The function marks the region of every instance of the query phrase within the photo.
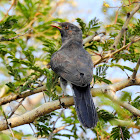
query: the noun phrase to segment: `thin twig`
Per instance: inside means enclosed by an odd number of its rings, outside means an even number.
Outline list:
[[[10,10],[11,10],[14,5],[16,1],[17,0],[12,0],[12,3],[10,7],[7,11],[2,20],[0,20],[0,22],[2,22],[8,14]]]
[[[114,24],[116,24],[117,23],[118,15],[120,8],[118,8],[118,11],[117,9],[116,14]]]
[[[135,1],[131,3],[127,4],[129,5],[123,5],[118,7],[118,6],[114,7],[112,6],[107,7],[109,8],[118,8],[127,7],[132,5],[136,3],[140,3],[139,1]]]
[[[136,67],[135,67],[132,75],[132,79],[135,79],[136,77],[136,75],[140,65],[140,57],[137,62]]]
[[[72,124],[68,124],[66,125],[65,125],[55,129],[53,132],[54,134],[57,133],[62,130],[66,128],[64,127],[70,126]]]
[[[8,122],[7,118],[3,109],[2,108],[2,112],[4,117],[6,121],[6,123],[9,129],[10,130],[13,137],[15,139],[14,133],[13,132]]]
[[[43,93],[43,97],[46,104],[47,101],[46,100],[44,91],[42,91]]]
[[[22,103],[23,102],[25,98],[23,98],[19,103],[13,110],[9,116],[8,115],[8,119],[11,118],[11,117],[15,112]]]
[[[122,140],[124,140],[123,131],[122,133],[122,128],[120,127],[121,136]]]
[[[125,22],[122,28],[118,34],[115,38],[115,40],[112,46],[110,47],[113,48],[117,48],[117,44],[118,45],[123,34],[127,28],[128,25],[130,20],[133,16],[140,8],[140,4],[138,3],[135,7],[131,13],[127,14],[127,17]]]
[[[34,136],[36,136],[35,132],[30,122],[29,125],[31,128],[34,134]]]
[[[124,35],[123,46],[127,45],[125,44],[126,42],[126,31],[125,29]]]
[[[96,33],[93,35],[89,36],[84,39],[83,40],[83,45],[89,42],[94,40],[95,41],[100,41],[102,37],[98,35],[101,34],[105,35],[107,33],[105,32],[99,32],[101,33]]]
[[[42,84],[47,77],[46,76],[42,79],[44,80],[41,80],[41,81],[37,87],[35,88],[42,86]]]
[[[94,63],[94,65],[96,65],[100,63],[105,59],[110,58],[115,54],[129,47],[134,43],[140,40],[140,38],[135,39],[137,40],[132,41],[126,45],[119,49],[114,52],[110,53],[109,53],[105,56],[100,58],[99,60]]]
[[[54,134],[53,131],[54,133],[56,123],[61,116],[65,108],[62,108],[62,109],[59,115],[55,121],[54,121],[52,129],[53,130],[50,134],[48,138],[48,140],[52,140],[52,138]]]

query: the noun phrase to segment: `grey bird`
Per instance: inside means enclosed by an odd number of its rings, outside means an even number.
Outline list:
[[[74,101],[76,110],[79,120],[84,127],[88,128],[92,128],[96,126],[98,119],[96,110],[90,91],[90,82],[92,81],[93,71],[93,62],[92,62],[90,54],[83,48],[82,41],[82,30],[73,24],[68,22],[63,22],[61,23],[56,23],[60,26],[52,26],[55,27],[60,31],[62,40],[62,45],[60,49],[52,55],[50,64],[53,71],[59,75],[60,77],[60,83],[63,91],[65,94],[67,84],[70,83],[73,91],[74,93]]]

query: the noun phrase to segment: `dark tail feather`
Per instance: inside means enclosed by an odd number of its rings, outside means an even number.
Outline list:
[[[94,105],[93,100],[90,93],[90,85],[89,85],[85,87],[81,87],[73,85],[72,84],[74,92],[74,97],[75,105],[77,113],[79,120],[82,124],[85,127],[89,128],[93,128],[97,123],[98,119],[96,109]]]

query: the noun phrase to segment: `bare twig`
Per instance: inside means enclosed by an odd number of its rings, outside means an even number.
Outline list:
[[[43,97],[46,104],[47,101],[46,100],[44,91],[42,91],[43,93]]]
[[[122,133],[122,128],[120,127],[121,136],[122,140],[124,140],[123,131]]]
[[[136,75],[140,65],[140,58],[139,58],[135,68],[134,67],[134,71],[132,75],[132,79],[135,79],[136,77]]]
[[[34,134],[34,136],[36,136],[35,132],[30,122],[29,125],[32,130]]]
[[[83,40],[83,44],[85,44],[89,42],[94,40],[95,41],[102,41],[102,36],[99,36],[99,34],[101,34],[105,35],[107,33],[103,32],[99,32],[101,33],[98,33],[98,35],[96,34],[89,36],[84,39]],[[103,42],[104,42],[104,41],[103,40]]]
[[[48,140],[51,140],[54,134],[55,126],[58,120],[61,116],[65,108],[62,108],[62,109],[59,115],[55,121],[54,120],[52,129],[53,130],[50,134],[48,138]]]
[[[64,128],[70,125],[71,124],[66,124],[68,125],[65,125],[55,129],[53,132],[54,134],[64,129],[66,129]]]
[[[126,40],[126,32],[125,30],[124,35],[123,46],[125,46]]]
[[[2,22],[8,14],[13,7],[16,1],[17,0],[12,0],[12,3],[10,7],[7,11],[3,18],[2,17],[2,21],[1,19],[0,22]]]
[[[115,7],[111,6],[107,7],[109,8],[118,8],[127,7],[137,3],[140,3],[139,1],[135,1],[126,5],[118,6]],[[131,0],[129,0],[129,1],[130,1]]]
[[[11,132],[12,135],[15,140],[15,138],[14,134],[8,122],[7,118],[3,109],[2,108],[2,112],[4,117],[6,121],[6,124]]]
[[[117,23],[118,15],[120,8],[118,8],[118,10],[116,12],[115,20],[114,24],[116,24]]]
[[[8,117],[8,119],[11,118],[11,117],[15,112],[22,103],[23,102],[25,98],[24,97],[14,109]]]
[[[140,4],[138,3],[135,7],[131,13],[129,13],[124,24],[122,28],[118,34],[115,38],[115,40],[112,46],[111,45],[112,48],[116,48],[123,34],[127,28],[128,25],[130,20],[133,16],[140,8]]]
[[[109,53],[103,57],[102,57],[97,61],[93,64],[96,65],[102,62],[104,59],[109,58],[110,58],[115,54],[127,48],[128,47],[129,47],[134,43],[140,40],[140,38],[135,39],[137,40],[132,41],[126,45],[119,49],[114,52],[110,53]]]

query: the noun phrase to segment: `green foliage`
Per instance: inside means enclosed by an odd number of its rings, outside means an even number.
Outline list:
[[[45,39],[44,42],[44,44],[42,45],[46,46],[42,49],[43,51],[48,53],[45,59],[46,59],[47,62],[49,62],[51,57],[53,53],[57,51],[56,46],[53,40]]]
[[[115,62],[118,62],[121,58],[126,61],[127,60],[131,61],[132,62],[137,62],[139,58],[140,54],[139,47],[139,41],[138,43],[132,44],[127,50],[119,52],[120,53],[115,54],[112,60],[112,63],[115,59]],[[133,23],[133,26],[128,26],[128,27],[125,32],[126,35],[125,36],[126,39],[125,44],[127,44],[133,40],[135,36],[136,38],[137,34],[138,36],[140,31],[139,30],[140,26],[139,21],[138,19],[137,23]],[[123,23],[122,19],[118,19],[117,22],[117,26],[116,24],[114,28],[119,31],[121,28],[123,24]],[[121,40],[118,46],[117,47],[119,50],[123,45],[123,43],[122,43],[124,39],[124,36],[122,36]]]
[[[17,6],[19,10],[20,10],[24,17],[26,17],[28,21],[29,22],[31,18],[33,18],[34,15],[36,11],[35,10],[35,3],[31,0],[24,0],[25,4],[22,4],[22,3],[18,1],[18,2]]]
[[[99,119],[101,119],[105,121],[106,123],[111,120],[117,118],[117,117],[105,110],[100,110],[97,112],[98,114]]]
[[[90,33],[94,34],[91,32],[95,31],[100,28],[100,24],[99,20],[95,17],[94,19],[90,20],[88,24],[85,23],[82,19],[78,18],[76,19],[80,26],[84,36],[82,37],[85,37],[89,35],[90,35]]]
[[[115,140],[122,140],[120,139],[128,140],[130,137],[130,133],[126,127],[122,127],[118,126],[119,127],[114,127],[111,132],[111,137]]]
[[[96,75],[93,75],[94,81],[94,83],[98,81],[99,82],[103,82],[107,84],[111,84],[111,81],[105,78],[106,76],[106,72],[108,68],[108,66],[104,64],[99,66],[96,68]]]
[[[137,96],[131,103],[132,105],[138,109],[140,109],[140,96]]]
[[[52,100],[56,100],[60,97],[57,95],[56,88],[56,87],[58,83],[58,75],[54,74],[56,73],[50,72],[51,73],[47,74],[47,80],[46,84],[47,90],[46,89],[45,94],[49,97],[49,101]]]
[[[0,133],[0,140],[10,140],[11,139],[10,136],[7,135],[1,132]]]
[[[108,66],[111,67],[117,67],[124,71],[125,69],[130,71],[133,72],[133,69],[127,66],[125,66],[117,64],[112,63]]]
[[[9,41],[9,38],[13,36],[14,35],[16,35],[15,31],[13,30],[16,26],[17,25],[17,21],[16,16],[9,16],[9,17],[4,20],[5,21],[0,22],[0,35],[2,35],[1,39],[0,37],[0,42],[3,41]],[[11,41],[13,41],[12,39]]]
[[[139,35],[140,35],[140,20],[139,18],[136,25],[135,23],[133,30],[132,31],[132,35],[136,35],[134,36]]]
[[[17,24],[17,21],[16,16],[10,16],[2,22],[0,24],[0,34],[7,34],[11,32],[7,29],[11,29],[13,26],[13,25]],[[8,31],[9,31],[9,32],[8,33]]]
[[[49,134],[54,130],[50,129],[52,128],[52,124],[53,124],[50,120],[52,117],[56,115],[56,113],[54,112],[47,114],[43,116],[36,120],[35,126],[38,131],[37,136],[47,136],[48,138]]]
[[[132,94],[131,93],[126,91],[122,91],[122,94],[120,100],[124,102],[125,101],[130,102],[131,100],[131,99]]]
[[[78,138],[77,133],[78,127],[77,129],[77,124],[79,124],[79,121],[77,119],[77,115],[74,107],[70,107],[71,113],[71,115],[67,117],[66,117],[65,113],[62,113],[61,117],[58,119],[63,121],[60,122],[62,122],[62,126],[72,126],[72,128],[71,129],[67,128],[67,132],[68,130],[69,132],[68,134],[64,134],[58,131],[58,133],[56,133],[53,135],[53,139],[57,139],[59,140],[62,138],[59,138],[60,136],[64,138],[73,138],[77,139]],[[55,111],[51,113],[46,115],[39,118],[35,124],[36,127],[38,131],[37,135],[39,136],[41,136],[39,135],[44,136],[44,135],[48,137],[50,134],[51,133],[56,129],[58,128],[56,128],[52,129],[53,125],[53,123],[56,123],[58,122],[54,120],[55,121],[51,121],[51,119],[54,115],[56,119],[57,120],[57,116],[58,118],[60,112],[57,112]],[[83,128],[80,124],[80,128],[86,133],[85,128]]]

